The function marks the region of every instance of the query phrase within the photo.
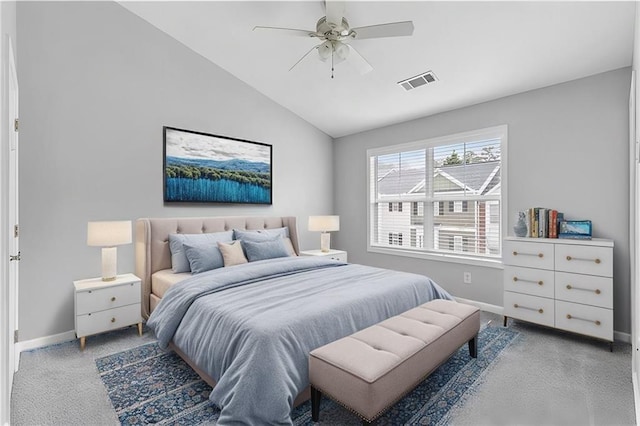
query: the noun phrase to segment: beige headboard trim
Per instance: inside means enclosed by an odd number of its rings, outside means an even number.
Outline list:
[[[177,233],[190,234],[220,232],[236,229],[256,230],[288,227],[291,241],[296,253],[299,254],[297,226],[295,217],[284,217],[239,216],[233,217],[170,218],[141,218],[136,221],[135,240],[135,253],[136,259],[135,274],[142,279],[142,313],[145,319],[150,315],[149,299],[151,291],[151,275],[160,270],[171,268],[171,258],[169,246],[169,234]]]

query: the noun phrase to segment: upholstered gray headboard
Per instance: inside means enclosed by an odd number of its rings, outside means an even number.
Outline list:
[[[171,258],[169,246],[169,234],[178,233],[189,234],[219,232],[235,229],[255,230],[288,227],[291,241],[296,254],[299,254],[298,237],[295,217],[284,217],[238,216],[236,217],[167,218],[141,218],[136,221],[135,240],[135,250],[136,262],[135,273],[142,281],[142,314],[144,318],[148,318],[150,311],[151,275],[160,270],[171,268]]]

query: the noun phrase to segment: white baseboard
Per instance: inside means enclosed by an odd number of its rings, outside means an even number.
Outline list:
[[[503,315],[504,311],[503,307],[467,299],[461,298],[456,297],[456,300],[461,303],[465,303],[479,308],[484,311],[493,313],[499,315]],[[614,331],[614,340],[617,341],[631,344],[631,336],[629,333]]]
[[[17,342],[16,346],[18,353],[47,346],[66,342],[71,341],[76,339],[75,331],[71,330],[66,332],[25,341]]]
[[[456,301],[478,307],[483,311],[493,313],[499,315],[503,315],[504,310],[503,307],[482,302],[475,301],[473,300],[456,297]]]

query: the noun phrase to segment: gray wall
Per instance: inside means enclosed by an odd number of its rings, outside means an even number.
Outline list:
[[[572,219],[592,219],[595,237],[614,239],[614,290],[615,330],[628,333],[630,328],[629,223],[628,105],[630,81],[630,68],[626,68],[404,123],[340,138],[334,141],[335,185],[334,203],[341,218],[341,231],[335,234],[333,246],[348,251],[349,261],[427,274],[456,296],[502,306],[502,270],[367,252],[366,149],[402,143],[504,124],[508,125],[508,234],[511,235],[517,211],[536,206],[556,208]],[[472,285],[463,284],[463,271],[472,272]]]
[[[332,139],[218,67],[113,2],[19,2],[17,6],[21,121],[20,200],[22,257],[20,283],[20,341],[68,331],[74,329],[73,280],[100,276],[100,248],[86,246],[86,225],[91,220],[133,220],[139,217],[222,215],[294,215],[298,217],[302,249],[316,247],[318,235],[306,232],[307,215],[333,213]],[[273,206],[208,205],[190,206],[163,205],[162,189],[162,125],[172,126],[273,144]],[[119,273],[129,272],[134,270],[133,245],[119,247]]]

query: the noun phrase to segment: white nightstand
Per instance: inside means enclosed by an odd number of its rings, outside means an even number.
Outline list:
[[[307,250],[303,251],[300,251],[300,256],[320,256],[327,257],[331,259],[343,262],[347,262],[347,252],[340,250],[330,250],[327,252],[323,252],[320,250]]]
[[[114,281],[104,281],[100,278],[96,278],[74,281],[75,291],[74,305],[75,309],[75,327],[76,335],[80,340],[80,348],[84,349],[86,336],[116,329],[131,325],[137,324],[139,335],[142,335],[141,298],[141,279],[132,274],[118,275]]]

